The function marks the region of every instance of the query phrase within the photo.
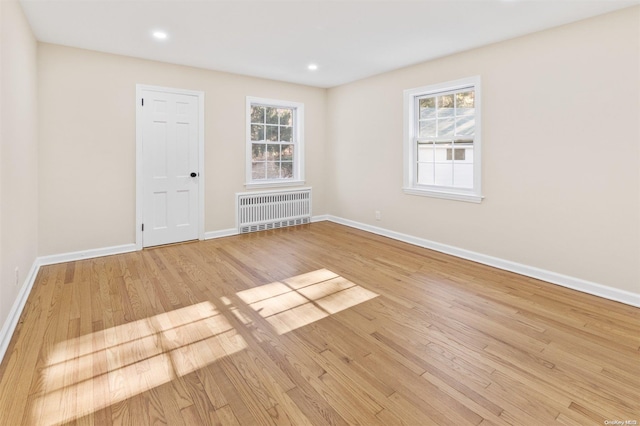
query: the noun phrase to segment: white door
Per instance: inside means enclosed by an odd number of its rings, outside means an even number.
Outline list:
[[[197,239],[199,227],[198,221],[199,197],[199,122],[199,98],[194,95],[144,89],[142,93],[142,187],[143,206],[142,223],[142,238],[144,247]]]

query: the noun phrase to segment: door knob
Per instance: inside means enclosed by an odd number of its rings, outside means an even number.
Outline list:
[[[190,173],[191,178],[192,177],[196,177],[198,174],[195,172],[191,172],[193,173]]]

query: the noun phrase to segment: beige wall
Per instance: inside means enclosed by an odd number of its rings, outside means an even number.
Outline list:
[[[20,288],[24,283],[37,255],[37,101],[37,81],[36,74],[37,44],[34,37],[18,3],[12,0],[2,0],[0,4],[0,143],[0,329],[4,323],[11,308],[15,302]],[[15,267],[19,268],[19,286],[15,285]]]
[[[205,231],[216,231],[235,227],[235,193],[244,190],[245,120],[245,96],[253,96],[302,102],[305,106],[306,181],[313,189],[313,214],[326,214],[324,164],[326,90],[248,77],[40,43],[39,47],[40,177],[40,256],[133,243],[135,236],[135,91],[136,83],[194,90],[205,91],[205,166],[206,170]]]
[[[640,8],[636,7],[380,75],[328,90],[327,147],[329,210],[333,215],[629,291],[640,293],[640,131],[639,127],[640,57]],[[402,191],[402,128],[403,90],[480,74],[482,79],[483,149],[483,203],[477,204],[406,195]],[[381,210],[382,221],[374,221],[374,210]]]

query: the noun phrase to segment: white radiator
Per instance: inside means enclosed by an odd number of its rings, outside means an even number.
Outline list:
[[[304,188],[300,189],[263,192],[241,193],[236,194],[236,207],[238,222],[238,233],[245,233],[310,223],[311,217],[311,188]]]

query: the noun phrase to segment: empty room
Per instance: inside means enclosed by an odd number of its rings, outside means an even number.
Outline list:
[[[635,0],[416,0],[412,1],[240,0],[1,0],[0,9],[0,425],[493,425],[637,425],[640,421],[640,3]]]

